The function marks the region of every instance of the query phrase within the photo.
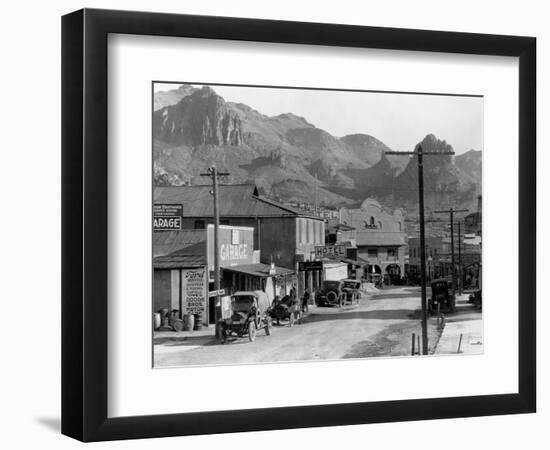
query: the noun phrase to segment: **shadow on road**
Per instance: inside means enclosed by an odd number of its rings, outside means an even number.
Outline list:
[[[381,293],[372,294],[372,296],[371,300],[395,299],[408,298],[418,298],[421,296],[417,293],[393,293],[387,292],[389,293],[379,292]]]
[[[177,337],[173,336],[165,337],[154,337],[154,345],[177,346],[195,346],[200,345],[202,346],[213,345],[216,343],[213,336],[201,336],[193,336]]]
[[[359,311],[353,311],[331,312],[327,314],[318,314],[318,313],[310,315],[303,319],[303,323],[310,323],[334,320],[365,319],[394,320],[406,320],[414,317],[417,311],[410,309],[389,309],[387,310]]]

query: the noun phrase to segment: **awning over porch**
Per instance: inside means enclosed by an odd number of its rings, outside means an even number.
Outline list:
[[[230,271],[234,272],[262,278],[283,276],[287,275],[291,275],[295,273],[295,271],[290,269],[274,266],[273,268],[268,264],[258,263],[253,264],[239,265],[228,267],[221,267],[225,271]]]
[[[352,264],[357,266],[361,266],[368,265],[369,263],[369,262],[361,258],[358,258],[355,260],[347,258],[343,258],[345,259],[341,259],[341,261],[348,264]]]

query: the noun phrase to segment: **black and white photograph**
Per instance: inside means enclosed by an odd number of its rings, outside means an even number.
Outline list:
[[[482,298],[482,169],[484,134],[484,96],[450,92],[436,93],[366,91],[268,86],[234,85],[165,80],[152,82],[152,324],[153,367],[158,368],[193,366],[281,363],[349,359],[484,354]]]

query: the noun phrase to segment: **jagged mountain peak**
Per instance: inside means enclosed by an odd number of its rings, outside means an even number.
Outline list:
[[[227,105],[223,98],[207,85],[182,98],[177,104],[168,106],[156,111],[153,117],[153,132],[155,137],[164,142],[174,145],[186,145],[194,147],[202,145],[232,145],[239,146],[242,142],[242,127],[241,120],[237,113]]]
[[[197,88],[187,84],[182,84],[175,89],[164,91],[156,92],[154,96],[154,109],[155,111],[163,108],[169,106],[176,104],[182,99],[187,96],[197,91]]]
[[[205,85],[206,86],[202,86],[198,92],[200,93],[196,95],[200,95],[204,97],[214,96],[222,98],[214,91],[214,89],[209,86]]]
[[[423,151],[430,152],[450,152],[454,151],[452,146],[444,140],[440,140],[433,134],[427,134],[420,143],[415,146],[415,151],[417,152],[420,145]]]

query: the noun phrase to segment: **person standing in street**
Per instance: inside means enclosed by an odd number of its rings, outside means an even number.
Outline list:
[[[308,311],[309,307],[308,305],[309,303],[310,298],[310,294],[308,289],[306,289],[303,296],[302,301],[302,305],[301,305],[303,313]]]

